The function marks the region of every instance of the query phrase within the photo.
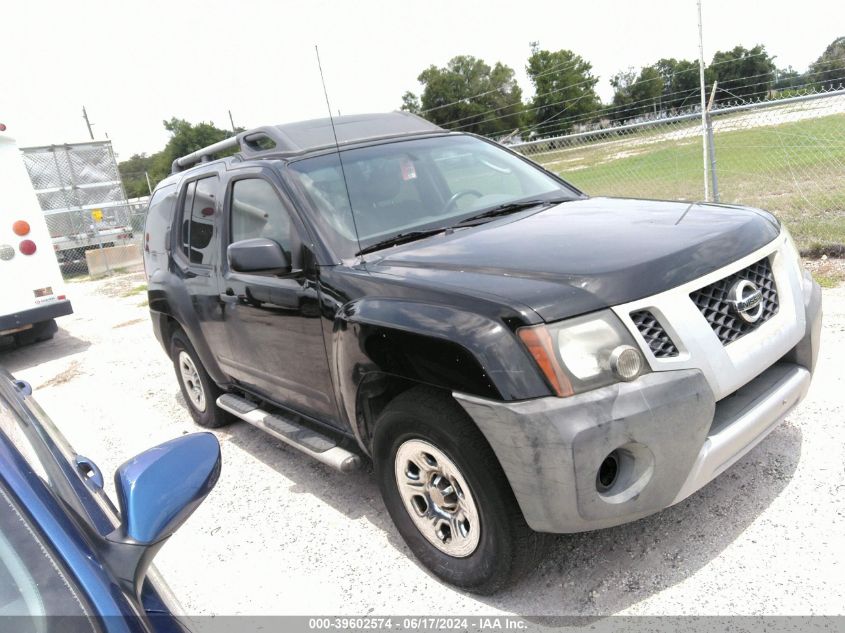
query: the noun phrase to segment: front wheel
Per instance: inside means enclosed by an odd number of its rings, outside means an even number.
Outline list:
[[[400,395],[384,411],[377,423],[374,438],[374,461],[377,478],[386,506],[399,532],[415,556],[433,573],[445,581],[476,593],[490,594],[513,582],[537,562],[544,549],[545,538],[527,526],[503,472],[489,444],[465,413],[447,394],[419,387]]]

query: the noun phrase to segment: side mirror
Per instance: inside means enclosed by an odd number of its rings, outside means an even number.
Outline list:
[[[120,466],[115,473],[115,484],[122,521],[121,525],[106,537],[106,561],[127,588],[139,595],[146,572],[154,556],[167,539],[176,531],[202,502],[217,482],[221,468],[220,444],[212,433],[195,433],[166,442],[137,455]]]
[[[291,262],[289,257],[283,250],[279,244],[273,240],[265,238],[252,238],[233,243],[228,246],[227,253],[230,268],[237,272],[265,272],[286,273],[291,271]]]

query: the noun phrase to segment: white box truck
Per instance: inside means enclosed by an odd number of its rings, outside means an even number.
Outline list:
[[[67,296],[45,219],[22,160],[20,151],[4,125],[0,123],[0,243],[0,345],[11,341],[22,345],[52,338],[57,329],[55,318],[73,313],[71,303]]]

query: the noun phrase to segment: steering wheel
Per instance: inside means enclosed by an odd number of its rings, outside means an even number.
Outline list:
[[[444,213],[452,211],[456,205],[457,201],[463,197],[467,195],[472,195],[481,198],[484,194],[474,189],[468,189],[459,191],[452,195],[446,204],[444,208]]]

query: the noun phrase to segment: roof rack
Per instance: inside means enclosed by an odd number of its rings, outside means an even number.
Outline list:
[[[178,173],[200,162],[209,162],[215,155],[228,150],[237,149],[245,159],[274,155],[292,156],[324,148],[364,141],[402,136],[434,133],[441,134],[448,131],[420,117],[404,111],[378,114],[352,115],[335,117],[333,122],[328,118],[271,126],[262,126],[245,131],[174,160],[172,164],[172,173]]]
[[[174,160],[172,164],[172,173],[178,173],[200,162],[208,162],[213,159],[216,154],[233,149],[239,149],[241,153],[253,156],[257,154],[284,151],[285,141],[278,133],[278,128],[270,126],[263,126],[239,133],[235,136],[227,138]]]

